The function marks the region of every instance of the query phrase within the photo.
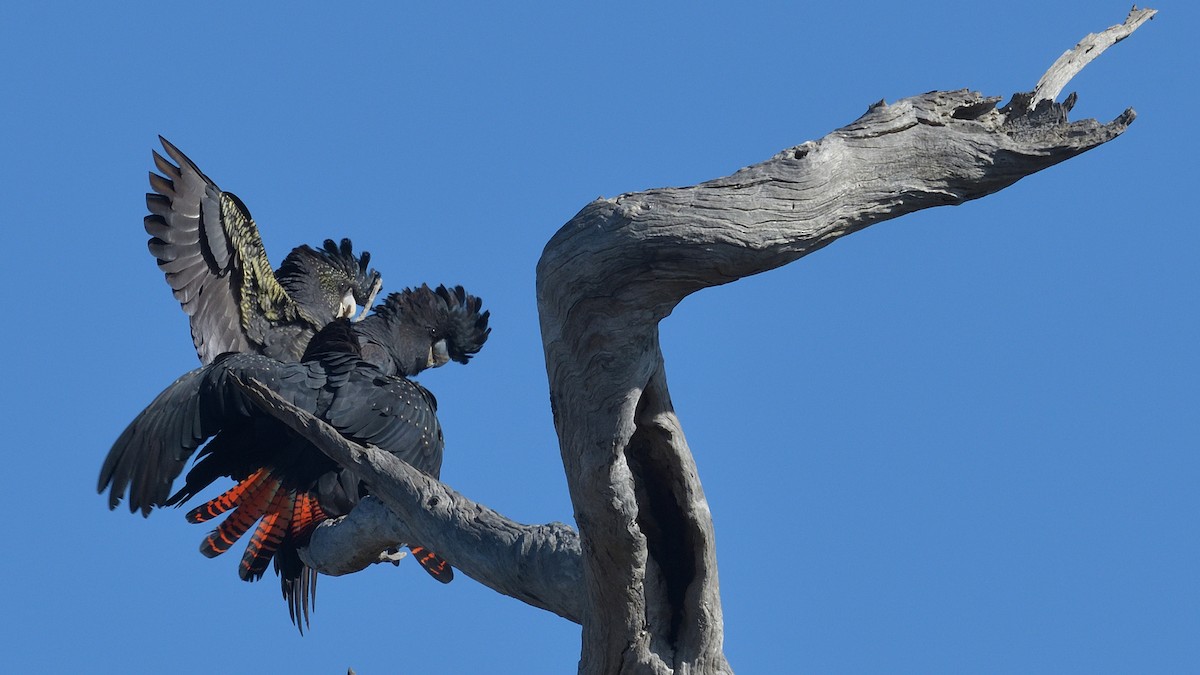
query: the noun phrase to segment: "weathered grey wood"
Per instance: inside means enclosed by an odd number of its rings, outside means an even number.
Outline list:
[[[1042,101],[1056,99],[1068,82],[1089,63],[1109,47],[1126,38],[1145,22],[1151,19],[1157,12],[1152,9],[1138,9],[1135,4],[1123,23],[1112,26],[1104,31],[1087,35],[1072,49],[1064,53],[1041,78],[1035,87],[1030,106],[1035,106]]]
[[[1093,121],[1066,122],[1074,97],[1061,105],[1048,100],[1031,106],[1032,92],[1013,99],[1024,104],[995,109],[999,99],[964,90],[926,94],[892,103],[877,102],[859,120],[815,142],[807,142],[728,176],[691,187],[660,189],[593,201],[557,232],[545,248],[537,269],[538,304],[555,423],[582,545],[586,593],[581,672],[717,673],[731,670],[722,653],[721,609],[712,524],[690,453],[670,407],[657,326],[687,294],[786,264],[870,225],[928,207],[961,203],[999,191],[1020,179],[1117,137],[1135,117],[1130,109],[1106,126]]]
[[[460,571],[497,591],[579,623],[582,617],[581,575],[578,534],[562,523],[532,526],[519,524],[467,498],[384,451],[347,440],[327,424],[287,402],[260,383],[253,381],[238,383],[256,405],[303,435],[338,463],[355,471],[369,486],[378,500],[364,499],[350,516],[337,526],[319,527],[309,548],[301,554],[307,564],[322,572],[339,574],[354,571],[379,560],[380,551],[402,543],[420,543],[434,549]]]
[[[537,266],[537,295],[552,408],[579,534],[562,524],[524,526],[508,520],[379,451],[346,442],[326,426],[258,392],[264,406],[312,438],[329,456],[361,473],[388,509],[366,499],[347,520],[318,530],[305,560],[322,572],[341,573],[378,559],[380,550],[401,541],[418,541],[439,551],[464,572],[499,591],[583,624],[581,673],[730,673],[723,651],[723,626],[712,521],[690,450],[671,404],[657,326],[688,293],[782,266],[872,224],[926,208],[977,199],[1119,136],[1136,117],[1130,109],[1108,124],[1066,121],[1076,98],[1053,102],[1069,79],[1100,53],[1152,17],[1154,10],[1134,10],[1124,24],[1087,38],[1052,67],[1034,91],[1018,94],[1002,109],[995,108],[1000,99],[968,91],[934,92],[888,104],[880,101],[853,123],[728,176],[690,187],[656,189],[591,202],[551,238]]]

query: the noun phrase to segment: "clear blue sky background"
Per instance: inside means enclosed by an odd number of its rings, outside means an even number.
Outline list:
[[[548,237],[593,197],[717,178],[855,120],[873,101],[966,87],[997,96],[1030,89],[1050,63],[1083,36],[1124,19],[1129,2],[1014,2],[984,13],[957,2],[739,3],[607,3],[600,9],[481,2],[447,10],[409,3],[5,3],[0,11],[1,183],[4,207],[4,537],[0,549],[0,670],[72,673],[205,673],[572,672],[578,659],[578,627],[461,578],[443,588],[410,563],[322,581],[312,632],[301,638],[288,622],[276,581],[239,582],[233,556],[208,561],[195,551],[205,531],[171,510],[146,519],[106,509],[94,486],[101,459],[124,425],[173,378],[196,365],[184,318],[145,248],[143,192],[157,133],[165,134],[253,210],[275,263],[293,246],[346,235],[370,251],[390,290],[427,281],[465,284],[493,310],[494,335],[476,361],[422,378],[439,395],[448,442],[443,479],[463,493],[525,523],[573,520],[551,422],[534,299],[534,265]],[[1200,428],[1198,424],[1196,143],[1198,13],[1194,3],[1166,0],[1158,18],[1100,58],[1068,87],[1081,95],[1074,117],[1112,118],[1131,105],[1140,116],[1124,137],[985,199],[882,223],[787,267],[688,298],[661,327],[672,391],[715,516],[729,660],[742,672],[1180,672],[1200,669]]]

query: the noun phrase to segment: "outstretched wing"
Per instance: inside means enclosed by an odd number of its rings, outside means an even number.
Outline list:
[[[247,208],[235,195],[220,190],[188,157],[164,138],[159,137],[169,160],[155,151],[152,156],[160,174],[150,173],[151,192],[146,196],[149,214],[143,221],[150,238],[148,246],[189,319],[195,348],[202,363],[210,363],[223,352],[264,352],[270,331],[293,326],[297,333],[320,327],[291,299],[275,277],[256,226]]]
[[[304,409],[314,410],[318,393],[326,383],[323,371],[310,365],[296,362],[284,363],[260,355],[230,354],[213,363],[185,374],[163,391],[128,426],[113,445],[102,466],[98,483],[98,492],[109,490],[109,508],[116,508],[128,492],[128,505],[132,513],[140,510],[146,516],[155,507],[168,504],[171,486],[195,451],[207,440],[228,427],[248,423],[258,412],[232,378],[254,378],[267,383],[287,401]]]
[[[116,509],[128,489],[130,512],[141,510],[145,516],[166,498],[171,484],[193,452],[210,435],[204,428],[199,407],[199,393],[206,369],[198,368],[183,375],[162,392],[124,431],[114,444],[102,465],[98,485],[98,493],[110,488],[109,509]]]

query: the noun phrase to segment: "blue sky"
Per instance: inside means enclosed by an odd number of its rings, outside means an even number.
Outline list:
[[[4,418],[6,534],[0,553],[2,669],[102,673],[299,672],[572,672],[578,657],[578,627],[461,578],[443,588],[411,564],[322,580],[312,631],[300,638],[289,623],[275,580],[239,582],[234,559],[205,560],[196,550],[205,531],[171,510],[146,519],[108,510],[93,488],[101,459],[122,428],[172,379],[195,365],[185,320],[148,253],[141,224],[151,150],[161,132],[251,208],[275,263],[293,246],[345,235],[371,251],[390,291],[421,282],[466,284],[493,311],[493,338],[470,367],[449,367],[421,378],[438,396],[448,444],[443,479],[465,494],[523,522],[572,521],[550,416],[534,296],[534,265],[548,237],[593,197],[717,178],[853,121],[874,101],[962,87],[1002,96],[1028,89],[1064,49],[1125,17],[1129,2],[1013,2],[1001,12],[972,12],[955,2],[773,3],[570,6],[469,4],[450,9],[373,4],[6,3],[0,10],[0,82],[5,93],[0,149],[6,244],[4,362],[8,380]],[[661,326],[671,390],[715,515],[729,659],[740,672],[1176,672],[1200,668],[1198,343],[1195,190],[1198,10],[1174,0],[1131,38],[1103,55],[1067,88],[1081,94],[1073,117],[1111,119],[1132,105],[1140,116],[1124,137],[982,200],[879,224],[782,269],[689,297]]]

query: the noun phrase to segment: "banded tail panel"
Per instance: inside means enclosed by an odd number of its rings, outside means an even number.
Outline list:
[[[280,489],[274,496],[257,528],[251,537],[239,566],[239,577],[248,581],[261,578],[268,564],[274,556],[290,530],[294,512],[295,495],[293,491]]]
[[[248,492],[231,514],[201,542],[200,552],[207,557],[215,557],[227,551],[265,512],[274,499],[280,487],[279,479],[272,476],[267,480],[263,481],[253,490]]]
[[[289,616],[302,634],[309,621],[309,614],[315,607],[317,572],[303,564],[299,559],[296,548],[306,544],[315,528],[329,517],[320,505],[316,496],[310,492],[296,495],[287,545],[280,548],[275,557],[275,568],[280,577],[282,594],[287,602]]]
[[[259,469],[248,477],[217,497],[189,511],[185,516],[186,520],[190,523],[201,523],[212,519],[239,505],[240,501],[249,493],[256,489],[270,474],[268,469],[264,467]]]
[[[421,546],[408,546],[418,563],[433,577],[441,583],[450,583],[453,579],[453,569],[446,560],[442,558],[437,554]]]
[[[296,495],[292,514],[291,531],[294,537],[300,542],[306,542],[314,529],[322,522],[330,518],[321,507],[316,497],[310,493]]]

